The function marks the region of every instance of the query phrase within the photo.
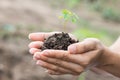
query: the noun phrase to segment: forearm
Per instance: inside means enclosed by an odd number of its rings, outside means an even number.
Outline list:
[[[104,52],[100,60],[100,65],[97,67],[108,72],[116,76],[120,77],[120,38],[109,48],[105,48]]]

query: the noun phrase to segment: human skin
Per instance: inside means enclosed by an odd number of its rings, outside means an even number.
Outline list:
[[[53,34],[55,33],[53,32],[50,33],[31,33],[29,36],[29,37],[33,42],[32,41],[29,45],[30,50],[29,50],[32,55],[33,53],[33,59],[36,60],[36,64],[41,66],[47,69],[47,71],[49,74],[58,75],[67,74],[78,75],[85,71],[94,67],[101,69],[110,73],[118,77],[120,77],[120,62],[119,64],[120,58],[120,37],[112,46],[108,47],[102,44],[98,39],[92,38],[88,38],[78,43],[75,43],[69,46],[68,45],[68,50],[52,50],[48,49],[48,50],[41,51],[40,48],[43,44],[44,43],[44,39],[48,37]],[[73,37],[72,34],[71,37]],[[75,40],[75,37],[74,38]]]

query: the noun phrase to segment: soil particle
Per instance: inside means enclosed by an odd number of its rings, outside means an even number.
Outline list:
[[[67,50],[67,47],[71,44],[79,42],[75,40],[70,37],[68,33],[61,32],[63,33],[57,33],[51,36],[46,39],[45,40],[45,41],[41,49],[43,50],[48,49],[62,50]]]

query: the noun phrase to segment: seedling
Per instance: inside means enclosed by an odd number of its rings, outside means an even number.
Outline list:
[[[79,42],[75,40],[70,37],[68,33],[64,32],[61,33],[57,33],[51,36],[46,39],[45,40],[43,45],[41,49],[41,50],[50,49],[65,50],[67,50],[67,47],[71,44]],[[76,23],[78,20],[78,16],[74,13],[66,9],[62,10],[62,15],[58,17],[61,19],[64,19],[64,25],[63,23],[64,31],[66,29],[66,25],[68,21],[73,22],[71,23]]]
[[[59,19],[63,19],[64,20],[63,25],[65,31],[67,24],[69,21],[73,23],[77,23],[77,22],[79,19],[79,17],[74,13],[66,9],[63,9],[61,13],[62,13],[60,17],[59,15]]]

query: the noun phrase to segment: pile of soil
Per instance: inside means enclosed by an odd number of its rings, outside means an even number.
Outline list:
[[[71,44],[79,42],[75,40],[70,37],[68,33],[61,32],[63,33],[57,33],[51,36],[46,39],[45,40],[45,41],[41,49],[43,50],[48,49],[62,50],[67,50],[67,47]]]

